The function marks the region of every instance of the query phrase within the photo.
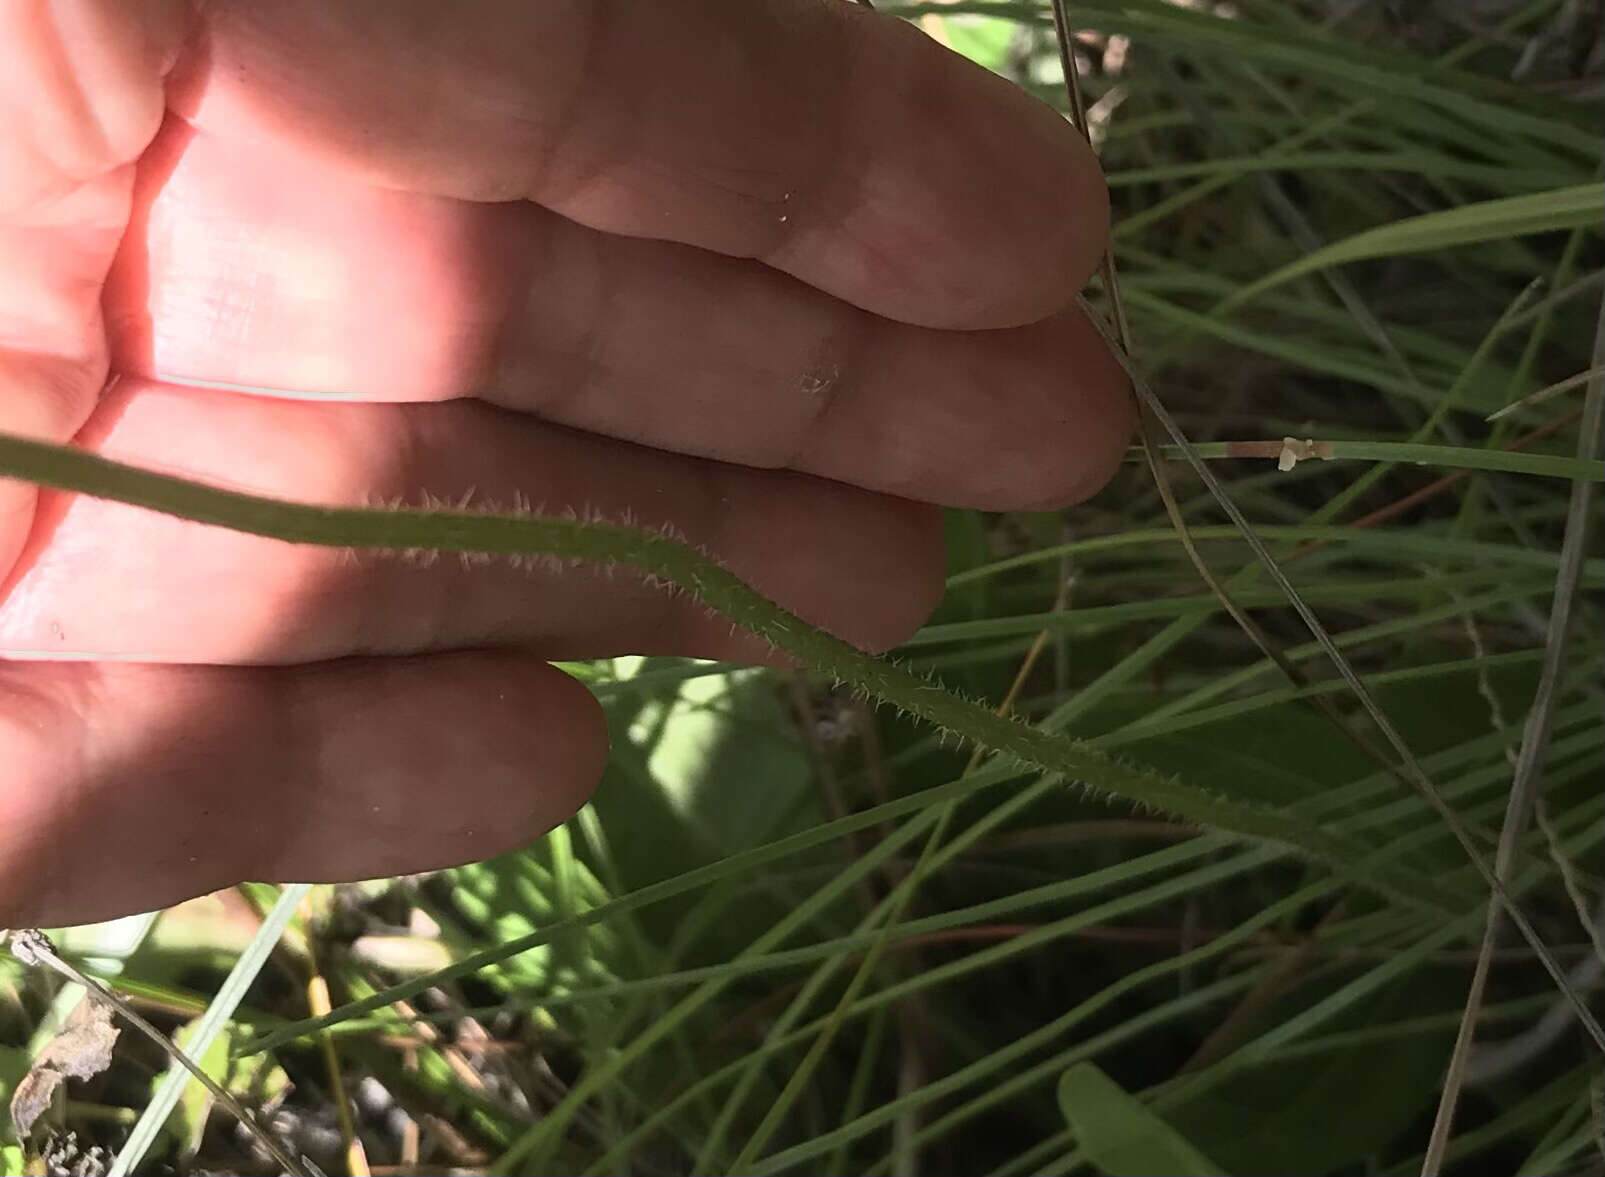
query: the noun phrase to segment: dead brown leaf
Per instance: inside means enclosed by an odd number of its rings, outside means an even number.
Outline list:
[[[86,995],[73,1009],[60,1032],[40,1053],[14,1091],[10,1103],[10,1113],[14,1131],[19,1139],[27,1136],[38,1119],[49,1106],[58,1087],[68,1078],[85,1080],[108,1069],[119,1032],[112,1022],[112,1011],[101,1002]]]

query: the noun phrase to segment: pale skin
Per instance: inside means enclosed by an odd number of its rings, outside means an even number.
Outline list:
[[[941,595],[940,504],[996,509],[1064,507],[1095,491],[1118,463],[1132,423],[1120,371],[1072,302],[1107,236],[1106,200],[1091,154],[1059,116],[895,21],[837,0],[484,0],[460,6],[423,0],[14,0],[0,14],[0,428],[244,490],[331,504],[474,496],[672,526],[785,607],[865,648],[884,649],[913,632]],[[643,651],[763,662],[767,646],[627,576],[346,557],[0,481],[0,927],[83,922],[166,904],[245,878],[340,880],[418,871],[493,854],[530,841],[583,804],[607,756],[602,717],[589,692],[545,661]],[[194,382],[275,388],[272,398]]]

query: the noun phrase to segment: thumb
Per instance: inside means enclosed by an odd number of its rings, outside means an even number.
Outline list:
[[[128,219],[135,161],[155,135],[164,110],[163,78],[178,54],[186,23],[183,0],[5,0],[0,10],[0,192],[0,430],[58,442],[70,440],[87,418],[107,375],[107,350],[100,308],[101,286]],[[31,486],[0,478],[0,586],[11,571],[33,523],[35,492]]]

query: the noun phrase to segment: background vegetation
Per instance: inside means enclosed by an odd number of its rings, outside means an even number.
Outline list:
[[[1267,802],[1339,832],[1366,853],[1340,871],[1263,842],[1187,826],[994,761],[816,679],[682,661],[629,659],[575,666],[608,707],[616,754],[594,805],[527,851],[442,874],[329,889],[247,887],[165,913],[61,934],[57,947],[170,1033],[212,1014],[204,1067],[324,1171],[969,1174],[1175,1173],[1386,1174],[1420,1171],[1483,936],[1488,889],[1431,805],[1357,749],[1345,729],[1377,738],[1369,720],[1206,490],[1182,462],[1166,463],[1181,513],[1214,572],[1313,682],[1293,688],[1226,613],[1178,543],[1150,473],[1136,460],[1097,500],[1059,516],[950,514],[951,589],[941,611],[899,654],[965,693],[1020,715],[1234,798]],[[1075,5],[1076,53],[1116,208],[1115,254],[1137,362],[1340,645],[1489,862],[1540,683],[1553,684],[1538,804],[1517,815],[1508,884],[1575,990],[1597,1012],[1605,952],[1601,558],[1573,478],[1597,481],[1601,354],[1600,4],[1098,0]],[[1466,1173],[1605,1173],[1600,1056],[1528,945],[1511,932],[1494,945],[1443,1169]],[[1,1167],[99,1171],[271,1171],[235,1121],[192,1082],[171,1112],[148,1110],[167,1064],[153,1045],[125,1032],[108,1071],[58,1097],[25,1149],[0,1142]],[[961,2],[897,6],[934,36],[1064,106],[1057,43],[1044,5]],[[0,959],[0,1092],[10,1094],[83,990]],[[1339,460],[1276,464],[1286,438],[1332,443]],[[371,1008],[318,1032],[295,1023],[366,997]],[[1420,893],[1374,885],[1386,868],[1424,881]],[[1549,624],[1557,601],[1574,614],[1565,636]],[[1584,556],[1570,585],[1562,553]]]

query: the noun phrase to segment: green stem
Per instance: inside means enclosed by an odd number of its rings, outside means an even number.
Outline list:
[[[1279,843],[1342,867],[1356,860],[1357,846],[1269,806],[1235,800],[1101,753],[1070,737],[1050,733],[997,714],[900,665],[868,656],[770,601],[704,553],[670,536],[606,522],[451,510],[380,509],[315,506],[225,490],[114,462],[82,451],[0,434],[0,475],[142,507],[189,520],[293,543],[376,550],[456,552],[622,565],[679,588],[814,669],[949,732],[1041,772],[1058,773],[1093,790],[1193,822]],[[1422,880],[1412,872],[1408,878],[1370,880],[1390,893],[1422,901]],[[1449,907],[1452,900],[1439,893],[1436,900]]]
[[[1350,440],[1313,440],[1306,443],[1312,452],[1295,454],[1299,460],[1352,460],[1421,465],[1440,468],[1490,471],[1594,482],[1605,482],[1605,466],[1568,456],[1495,449],[1447,446],[1413,441],[1401,442]],[[1211,460],[1239,458],[1276,460],[1281,448],[1281,442],[1216,442],[1193,444],[1198,457]],[[1178,445],[1160,446],[1161,457],[1175,462],[1187,457]],[[1141,449],[1132,448],[1126,455],[1127,463],[1142,461]]]

